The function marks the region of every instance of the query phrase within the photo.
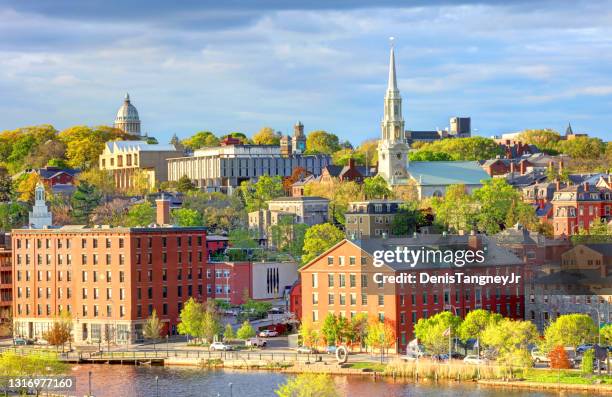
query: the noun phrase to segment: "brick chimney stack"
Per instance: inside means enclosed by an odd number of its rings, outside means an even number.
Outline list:
[[[473,251],[482,250],[484,245],[482,239],[481,235],[477,234],[472,230],[469,235],[468,238],[468,246],[471,251]]]
[[[156,223],[159,225],[170,225],[170,201],[164,197],[163,192],[161,198],[156,200]]]
[[[520,164],[520,174],[523,175],[527,172],[526,171],[527,165],[525,161],[522,161]]]
[[[590,187],[588,182],[584,182],[584,188],[585,192],[588,192],[589,191],[589,187]]]
[[[510,164],[510,172],[512,173],[516,172],[516,168],[515,163],[513,160]]]
[[[348,163],[349,170],[350,169],[354,169],[355,167],[355,160],[353,158],[349,158]]]

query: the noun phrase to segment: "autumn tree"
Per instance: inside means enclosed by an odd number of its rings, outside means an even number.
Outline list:
[[[147,319],[144,325],[143,330],[143,334],[144,338],[153,341],[154,346],[154,350],[156,350],[156,342],[161,336],[163,325],[161,321],[157,315],[156,309],[153,309],[152,313]]]
[[[550,361],[550,368],[555,369],[569,369],[572,367],[568,357],[568,355],[563,345],[559,345],[552,348],[548,354],[548,357]]]
[[[529,129],[522,131],[518,138],[521,141],[527,144],[534,145],[541,151],[551,154],[557,154],[558,152],[557,144],[561,138],[559,133],[551,129]]]
[[[376,349],[382,352],[395,344],[395,328],[388,321],[380,321],[376,318],[373,317],[369,319],[365,341],[366,345],[373,350]]]
[[[126,217],[131,205],[130,201],[126,199],[116,198],[109,202],[106,202],[93,209],[93,210],[90,216],[90,220],[91,224],[99,224],[110,225],[115,227],[125,225],[126,223]]]
[[[293,184],[309,175],[310,174],[305,168],[301,167],[295,167],[292,171],[292,175],[283,179],[283,188],[286,194],[291,195],[291,189]]]
[[[299,328],[298,333],[302,341],[302,345],[308,347],[312,347],[310,348],[316,347],[319,341],[319,332],[314,327],[314,326],[310,320],[305,319],[301,324]]]
[[[58,317],[54,319],[53,323],[51,327],[48,331],[43,334],[43,338],[47,341],[49,345],[54,346],[57,348],[62,347],[62,351],[63,353],[65,344],[71,340],[72,325],[72,321],[70,313],[66,311],[62,311]]]
[[[24,174],[18,179],[16,187],[16,192],[19,194],[18,199],[25,202],[33,203],[34,201],[35,189],[40,181],[40,177],[38,173],[34,172],[30,172],[25,174]]]
[[[337,151],[341,149],[340,146],[338,137],[334,134],[323,131],[314,131],[307,134],[306,145],[306,153],[311,154],[326,154],[330,155]]]
[[[93,128],[85,126],[75,126],[65,129],[59,133],[59,138],[66,146],[66,155],[69,165],[74,168],[87,169],[97,164],[99,160],[99,155],[103,152],[105,143],[114,140],[127,140],[137,138],[127,134],[121,130],[116,128],[105,126],[101,126]]]
[[[280,141],[280,136],[270,127],[262,127],[258,132],[253,135],[252,140],[254,144],[261,145],[279,145]]]
[[[91,168],[80,173],[77,178],[79,183],[83,182],[87,182],[89,185],[93,186],[105,197],[115,194],[117,191],[115,184],[114,178],[112,172],[108,170],[101,170],[97,168]]]

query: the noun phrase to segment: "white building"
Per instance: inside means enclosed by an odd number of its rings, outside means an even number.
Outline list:
[[[195,150],[193,156],[167,159],[168,173],[168,180],[177,182],[183,175],[189,177],[195,185],[208,191],[220,191],[230,193],[244,181],[258,178],[264,175],[285,177],[290,176],[295,168],[302,167],[307,171],[317,176],[321,174],[322,169],[331,163],[331,157],[327,155],[304,155],[298,154],[282,155],[280,145],[250,145],[236,144]]]
[[[31,228],[37,229],[41,229],[48,228],[52,226],[52,213],[48,209],[45,199],[45,192],[44,185],[39,182],[35,189],[35,203],[31,212],[29,212],[29,224]]]

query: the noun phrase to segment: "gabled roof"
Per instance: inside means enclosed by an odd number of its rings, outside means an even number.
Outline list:
[[[608,257],[612,257],[612,242],[608,243],[603,243],[583,244],[587,247],[602,254],[603,255]],[[612,241],[612,236],[611,239]]]
[[[106,143],[106,147],[108,151],[112,153],[118,151],[130,151],[134,150],[143,151],[177,151],[176,147],[171,144],[149,144],[145,141],[111,141]]]
[[[476,161],[415,161],[408,164],[408,172],[414,180],[421,185],[450,185],[455,184],[478,185],[482,184],[482,181],[492,179]]]

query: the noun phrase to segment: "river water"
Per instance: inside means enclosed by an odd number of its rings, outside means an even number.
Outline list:
[[[88,394],[88,372],[92,371],[92,394],[96,397],[215,397],[272,397],[277,395],[273,392],[292,375],[273,372],[250,372],[234,370],[206,370],[191,368],[159,367],[112,365],[80,365],[73,368],[72,375],[77,376],[77,391],[69,393],[80,397]],[[335,376],[334,380],[341,396],[358,397],[525,397],[556,397],[558,393],[539,392],[526,390],[522,391],[505,390],[468,384],[433,385],[396,382],[384,380],[375,382],[370,378],[350,376]],[[585,397],[586,394],[563,392],[563,397]],[[156,375],[158,379],[158,387],[156,387]]]

